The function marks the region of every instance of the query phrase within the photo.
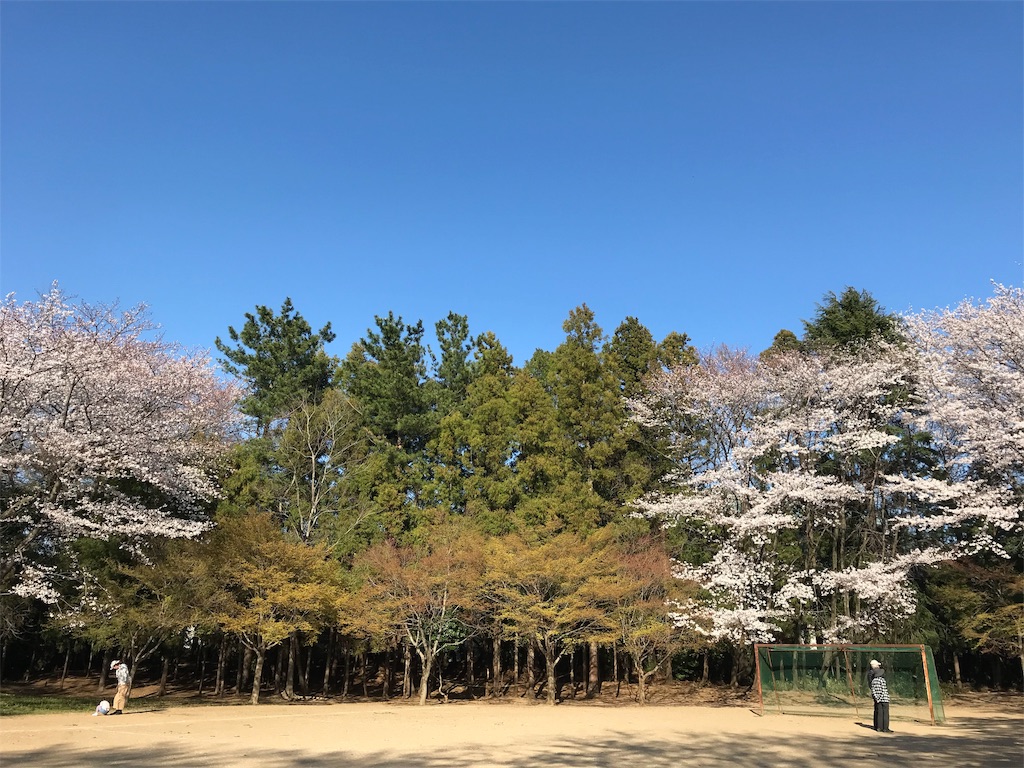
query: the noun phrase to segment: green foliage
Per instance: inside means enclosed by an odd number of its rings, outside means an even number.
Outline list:
[[[569,531],[544,539],[529,541],[514,535],[490,539],[487,551],[488,565],[482,590],[494,621],[508,632],[533,639],[544,655],[548,673],[547,698],[550,705],[556,702],[555,669],[558,661],[576,646],[593,641],[610,641],[615,635],[614,607],[623,592],[615,576],[614,560],[608,556],[609,535],[596,535],[585,538]]]
[[[772,356],[789,352],[795,352],[802,351],[804,347],[802,343],[792,331],[786,329],[782,329],[774,336],[772,345],[761,353],[761,360],[769,359]]]
[[[633,397],[641,392],[644,380],[657,365],[658,355],[658,348],[649,330],[634,317],[627,317],[616,329],[605,349],[606,358],[611,369],[618,377],[622,394],[627,397]]]
[[[485,332],[477,337],[473,365],[475,377],[503,373],[507,375],[512,373],[514,369],[512,357],[499,341],[493,332]]]
[[[685,635],[675,624],[671,616],[673,605],[695,592],[695,587],[674,577],[670,559],[661,540],[648,535],[637,538],[626,538],[614,550],[620,592],[614,614],[617,621],[619,639],[623,649],[631,656],[638,683],[638,700],[641,705],[646,704],[648,683],[662,665],[670,662],[675,651],[685,642],[696,644],[695,637]]]
[[[329,325],[316,334],[286,299],[279,315],[259,306],[229,346],[217,340],[227,370],[251,385],[241,407],[260,427],[228,455],[216,527],[199,542],[146,546],[147,566],[141,569],[118,543],[80,542],[73,554],[91,576],[88,592],[63,594],[68,602],[87,597],[77,614],[51,623],[48,643],[64,642],[74,632],[94,645],[148,651],[187,627],[233,635],[260,656],[296,636],[312,643],[327,626],[379,652],[407,642],[423,663],[422,696],[439,657],[486,629],[494,638],[528,640],[543,652],[553,701],[555,664],[579,645],[602,642],[626,651],[642,688],[679,649],[702,647],[704,639],[681,633],[668,613],[674,601],[695,596],[694,587],[673,577],[669,554],[698,567],[713,560],[720,531],[690,518],[655,538],[648,518],[630,517],[630,502],[657,487],[672,469],[685,476],[714,449],[707,422],[683,415],[675,425],[641,426],[627,419],[626,398],[647,394],[649,378],[671,371],[690,378],[705,370],[686,334],[672,332],[659,344],[636,317],[627,317],[607,339],[586,304],[572,310],[564,323],[565,339],[553,352],[539,350],[519,369],[493,333],[471,336],[467,317],[452,313],[436,324],[439,359],[424,345],[422,322],[409,326],[391,312],[360,340],[340,366],[322,348],[334,338]],[[940,638],[944,648],[1009,656],[1020,652],[1022,590],[1019,569],[977,560],[965,569],[943,567],[917,575],[923,607],[897,627],[900,641]],[[801,341],[791,331],[780,331],[761,359],[798,349],[812,354],[789,360],[830,360],[829,352],[899,335],[899,323],[866,293],[848,288],[840,297],[828,293]],[[809,569],[829,559],[852,569],[876,542],[872,500],[851,499],[835,512],[836,523],[816,538],[802,528],[777,531],[758,554]],[[870,489],[883,474],[944,478],[928,435],[890,425],[897,440],[881,449],[819,452],[805,458],[823,474]],[[801,614],[783,629],[797,637],[819,619]],[[893,387],[881,400],[913,407],[913,393]],[[788,457],[768,449],[762,467],[782,466]],[[866,419],[879,400],[861,404]]]
[[[552,361],[553,354],[549,351],[542,350],[538,348],[524,366],[523,370],[542,383],[546,389],[549,389],[550,370]]]
[[[859,291],[848,286],[839,297],[833,291],[826,294],[812,321],[804,321],[804,342],[815,347],[840,347],[861,344],[876,339],[894,342],[902,339],[900,319],[895,315],[887,313],[867,291]]]
[[[369,507],[359,495],[358,476],[368,461],[369,442],[360,414],[352,401],[336,390],[329,390],[318,403],[303,402],[292,413],[276,444],[271,478],[278,490],[282,522],[305,541],[321,541],[351,552],[354,537],[369,514]]]
[[[397,447],[409,453],[423,451],[436,428],[437,415],[425,384],[427,374],[422,322],[407,326],[401,318],[389,313],[387,317],[375,317],[377,330],[368,330],[366,338],[354,345],[342,365],[342,385],[345,392],[355,400],[372,432]]]
[[[68,602],[58,611],[54,611],[50,627],[64,636],[72,636],[86,641],[94,647],[110,647],[119,649],[122,656],[135,664],[156,650],[162,642],[188,623],[188,617],[171,604],[164,601],[162,595],[153,591],[148,583],[139,579],[140,573],[155,582],[160,580],[161,551],[179,546],[177,542],[154,543],[147,553],[147,560],[156,560],[153,564],[140,565],[117,541],[103,541],[79,539],[74,546],[77,557],[84,567],[85,578],[75,593],[64,596]]]
[[[571,312],[563,327],[567,335],[565,340],[554,352],[548,374],[551,392],[554,399],[559,424],[568,442],[569,458],[586,491],[591,491],[607,504],[593,523],[605,523],[613,517],[613,501],[621,501],[614,489],[620,471],[613,457],[621,456],[626,447],[626,419],[619,379],[604,359],[601,351],[605,338],[590,309],[584,304]]]
[[[218,337],[215,341],[216,348],[224,355],[223,366],[226,371],[241,378],[250,387],[250,393],[242,399],[241,410],[257,419],[257,434],[264,433],[272,421],[283,416],[301,399],[316,400],[331,386],[338,361],[324,353],[324,345],[335,339],[329,322],[315,334],[305,318],[295,310],[290,298],[286,298],[278,316],[266,306],[257,305],[255,314],[246,313],[246,321],[240,332],[233,327],[228,328],[230,340],[236,344],[232,347]]]
[[[181,562],[179,567],[191,569],[194,586],[193,598],[223,630],[233,634],[254,651],[277,646],[295,632],[316,633],[335,616],[335,609],[340,599],[340,570],[325,547],[307,544],[288,538],[267,514],[251,513],[223,519],[209,537]]]
[[[252,510],[269,511],[278,509],[278,492],[272,483],[268,482],[270,470],[274,463],[274,443],[268,435],[254,437],[236,445],[226,458],[224,476],[221,481],[222,497],[219,507],[220,514]]]
[[[441,515],[442,519],[431,526],[417,546],[396,547],[392,542],[382,542],[361,555],[355,567],[363,573],[365,581],[358,600],[371,633],[406,640],[419,656],[422,664],[420,704],[425,704],[432,668],[438,655],[461,644],[472,632],[472,619],[479,606],[478,590],[484,567],[481,538],[466,530],[456,519]]]
[[[435,325],[442,357],[436,367],[436,380],[440,387],[438,398],[438,409],[441,414],[449,413],[461,405],[465,398],[467,390],[474,376],[474,370],[469,358],[476,345],[476,341],[469,333],[468,322],[466,316],[450,313],[446,319],[440,321]]]
[[[929,577],[925,587],[930,598],[930,604],[940,624],[954,632],[945,640],[956,648],[956,640],[960,640],[959,651],[971,649],[1007,658],[1024,658],[1024,575],[1020,571],[1020,561],[982,562],[977,557],[945,564]]]
[[[439,479],[447,482],[447,495],[443,497],[452,509],[469,515],[485,533],[499,534],[539,524],[543,525],[557,513],[552,500],[569,472],[565,457],[567,453],[552,400],[535,378],[522,373],[510,374],[500,369],[496,373],[483,375],[468,388],[465,414],[453,413],[443,421],[437,447],[440,462]]]
[[[657,351],[657,359],[663,369],[670,370],[698,364],[699,356],[695,347],[691,344],[691,340],[687,334],[673,331],[668,334],[659,345]]]

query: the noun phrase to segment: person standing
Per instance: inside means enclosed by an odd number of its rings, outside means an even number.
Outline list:
[[[121,715],[126,704],[129,690],[129,685],[130,677],[128,664],[120,660],[116,659],[111,662],[110,669],[115,672],[116,676],[117,686],[112,707],[107,714],[110,715]]]
[[[883,668],[877,660],[871,659],[870,664],[871,669],[868,674],[868,679],[872,697],[874,702],[874,730],[879,732],[892,733],[889,727],[889,716],[890,700]]]

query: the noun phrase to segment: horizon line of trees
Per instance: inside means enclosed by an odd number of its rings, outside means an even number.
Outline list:
[[[163,681],[181,664],[216,693],[306,695],[416,695],[421,703],[461,691],[476,695],[599,696],[602,681],[626,682],[642,704],[653,682],[674,678],[742,684],[750,679],[753,641],[929,643],[948,682],[1019,687],[1024,679],[1024,573],[1021,529],[1024,480],[1024,301],[1020,289],[997,286],[988,302],[903,317],[889,314],[864,290],[826,295],[800,336],[783,330],[759,357],[723,348],[699,353],[684,332],[658,341],[632,316],[607,337],[585,304],[568,313],[563,343],[517,367],[493,333],[470,334],[468,318],[452,313],[436,324],[437,353],[426,341],[423,323],[382,315],[342,360],[326,354],[332,327],[314,330],[287,298],[278,313],[262,305],[214,343],[232,383],[223,382],[209,359],[152,339],[145,312],[69,302],[56,286],[37,302],[4,302],[0,324],[0,679],[101,658],[100,686],[112,653]]]

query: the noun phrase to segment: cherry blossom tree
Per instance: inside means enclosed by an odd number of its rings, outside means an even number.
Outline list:
[[[1024,290],[996,284],[994,297],[980,304],[968,300],[953,309],[921,313],[907,318],[908,328],[920,351],[922,389],[930,405],[925,426],[934,431],[950,475],[958,480],[979,479],[1015,495],[1018,504],[1024,491]]]
[[[922,390],[931,405],[925,427],[933,432],[946,474],[960,483],[980,488],[978,505],[960,511],[960,521],[979,530],[970,552],[975,567],[985,563],[986,550],[1012,558],[1013,569],[983,568],[990,577],[1001,588],[977,590],[975,578],[963,584],[954,603],[962,607],[948,616],[961,632],[967,644],[1007,656],[1017,656],[1024,668],[1024,623],[1020,611],[1022,543],[1020,533],[1024,499],[1024,290],[995,284],[993,296],[984,302],[965,301],[955,308],[921,313],[908,319],[908,329],[920,351]]]
[[[651,381],[649,394],[631,401],[633,416],[644,425],[669,429],[678,464],[668,481],[675,489],[645,497],[638,505],[643,514],[684,530],[690,544],[690,558],[676,563],[676,576],[702,585],[704,597],[676,603],[674,617],[680,626],[739,647],[746,642],[769,639],[778,628],[773,619],[777,612],[771,600],[775,586],[785,577],[774,557],[767,557],[766,549],[780,528],[790,524],[787,518],[769,513],[761,498],[764,494],[756,463],[758,434],[754,431],[758,417],[767,407],[770,394],[756,360],[740,352],[720,348],[702,357],[698,365],[665,370]]]
[[[151,537],[193,537],[204,529],[207,504],[217,495],[213,465],[235,428],[236,388],[218,380],[206,354],[185,351],[158,338],[143,305],[127,310],[72,301],[55,285],[37,301],[18,303],[12,293],[0,305],[0,530],[3,542],[0,588],[49,601],[56,600],[55,584],[76,571],[72,543],[79,538],[112,539],[131,549]]]
[[[648,496],[638,506],[642,513],[687,531],[691,557],[678,563],[678,574],[704,585],[705,599],[679,606],[678,618],[734,644],[775,639],[785,623],[806,642],[878,639],[916,609],[911,571],[982,550],[1000,551],[999,533],[1019,527],[1022,409],[1019,296],[999,292],[987,316],[966,330],[962,325],[982,313],[966,309],[910,321],[918,345],[877,340],[867,346],[774,354],[759,361],[723,349],[704,357],[697,367],[662,372],[632,405],[634,419],[670,430],[679,455],[671,492]]]

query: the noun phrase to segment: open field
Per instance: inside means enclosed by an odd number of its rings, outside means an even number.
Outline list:
[[[43,768],[91,766],[144,766],[148,768],[189,768],[212,765],[222,768],[339,768],[434,768],[543,765],[547,767],[640,765],[649,768],[731,768],[735,766],[783,766],[787,768],[827,768],[831,766],[891,766],[912,768],[1019,768],[1024,762],[1024,710],[1019,697],[997,707],[948,705],[949,724],[940,727],[894,720],[895,734],[876,734],[867,720],[773,715],[760,717],[745,706],[611,706],[601,703],[568,703],[553,707],[525,701],[465,702],[420,707],[407,703],[323,703],[172,707],[160,710],[137,698],[121,717],[92,717],[90,712],[15,716],[0,719],[0,764]]]

